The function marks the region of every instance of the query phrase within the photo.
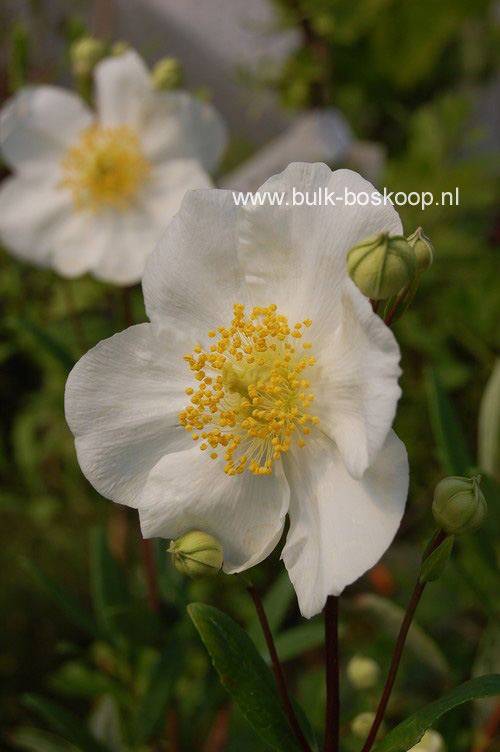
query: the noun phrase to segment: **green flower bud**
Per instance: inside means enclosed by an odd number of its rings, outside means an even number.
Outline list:
[[[113,56],[118,57],[124,54],[130,50],[130,46],[127,41],[122,40],[114,42],[111,48],[110,54]]]
[[[90,36],[85,36],[75,41],[71,46],[69,52],[73,75],[77,78],[85,78],[90,77],[96,64],[105,56],[107,45],[103,40]]]
[[[386,299],[400,291],[415,275],[417,267],[415,253],[405,238],[401,236],[390,236],[387,232],[367,238],[357,245],[351,248],[347,257],[347,273],[364,295],[374,300]]]
[[[441,480],[435,488],[432,509],[436,523],[449,535],[459,535],[477,530],[482,524],[487,514],[487,505],[479,486],[480,475],[472,478],[450,477]]]
[[[445,752],[445,746],[443,738],[436,730],[428,729],[417,744],[412,747],[408,752]]]
[[[184,78],[183,71],[181,65],[177,59],[170,57],[161,59],[157,62],[152,71],[152,78],[153,88],[157,91],[178,88],[183,84]]]
[[[200,579],[215,576],[221,570],[223,562],[223,550],[219,542],[211,535],[201,531],[194,530],[189,532],[172,542],[168,550],[173,556],[173,563],[178,571],[190,577]]]
[[[355,689],[362,690],[366,690],[374,688],[377,684],[380,676],[380,668],[376,661],[368,657],[358,656],[354,656],[348,663],[346,671],[349,681]]]
[[[407,241],[414,250],[417,264],[417,269],[420,273],[424,271],[434,262],[435,251],[430,239],[425,234],[420,226],[415,232],[408,236]]]
[[[369,712],[362,712],[353,719],[350,724],[351,731],[353,735],[360,739],[366,739],[375,718],[375,713]],[[385,731],[384,724],[382,724],[375,739],[378,740],[384,735]]]

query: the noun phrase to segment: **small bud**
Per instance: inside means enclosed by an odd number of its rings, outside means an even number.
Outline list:
[[[347,266],[348,274],[364,295],[374,300],[386,299],[395,294],[405,287],[415,274],[417,266],[414,251],[403,236],[389,236],[388,232],[381,234],[367,238],[357,245],[351,248],[347,257]]]
[[[360,739],[366,739],[374,721],[375,717],[375,713],[369,712],[362,712],[353,719],[350,724],[351,731],[353,735]],[[376,739],[379,740],[385,733],[384,725],[382,724],[377,734]]]
[[[86,78],[90,77],[96,64],[105,56],[107,44],[102,40],[91,36],[85,36],[75,41],[71,46],[69,52],[73,75],[77,78]]]
[[[487,505],[479,486],[480,475],[472,478],[450,477],[441,480],[435,488],[432,509],[436,523],[449,535],[459,535],[477,530],[482,524],[487,514]]]
[[[173,563],[178,571],[190,577],[200,579],[217,575],[223,565],[223,555],[222,546],[213,536],[204,532],[194,530],[189,532],[172,542],[168,550],[173,556]]]
[[[424,233],[421,227],[419,227],[406,239],[415,252],[417,267],[418,272],[423,272],[433,263],[435,255],[435,250],[429,238]]]
[[[152,71],[152,80],[153,88],[158,91],[178,88],[183,85],[184,77],[181,65],[177,59],[170,57],[161,59],[157,62]]]
[[[114,42],[109,53],[113,56],[118,57],[124,54],[130,50],[130,46],[127,41],[122,40]]]
[[[445,752],[445,746],[443,737],[436,730],[428,729],[417,744],[410,748],[409,752]]]
[[[374,688],[377,684],[380,676],[380,668],[376,661],[368,657],[358,656],[354,656],[349,662],[346,669],[348,678],[354,688],[360,690],[366,690]]]

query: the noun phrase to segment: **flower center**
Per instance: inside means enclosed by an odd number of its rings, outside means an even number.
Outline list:
[[[268,308],[255,307],[249,317],[245,316],[243,304],[234,304],[234,319],[228,328],[222,327],[208,332],[208,336],[217,340],[206,353],[199,344],[184,357],[199,384],[194,388],[186,388],[186,394],[191,396],[191,403],[179,416],[180,423],[191,434],[194,441],[200,441],[200,450],[212,448],[211,457],[216,460],[219,451],[223,450],[226,462],[224,470],[228,475],[242,474],[246,467],[255,475],[272,474],[273,461],[280,459],[282,452],[288,451],[294,440],[302,448],[311,426],[320,422],[318,417],[310,415],[307,411],[314,398],[307,390],[309,385],[303,373],[317,362],[310,353],[313,343],[300,341],[306,328],[313,323],[308,318],[291,329],[285,316],[278,314],[276,305],[272,304]]]
[[[127,208],[141,184],[149,174],[150,164],[143,156],[137,135],[130,127],[103,128],[93,125],[82,132],[79,144],[68,149],[62,161],[62,167],[64,175],[61,185],[71,191],[75,208],[96,211],[104,207]]]

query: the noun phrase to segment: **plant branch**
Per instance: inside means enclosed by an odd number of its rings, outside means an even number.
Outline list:
[[[340,707],[339,684],[338,625],[338,610],[339,598],[335,596],[328,596],[325,608],[325,642],[326,664],[326,687],[327,695],[324,752],[338,752],[339,748]]]
[[[271,659],[272,667],[287,716],[291,726],[304,752],[311,752],[310,747],[305,737],[299,724],[292,706],[290,698],[288,694],[282,668],[278,657],[270,626],[259,595],[254,585],[249,583],[247,590],[252,598],[262,630],[264,635]]]
[[[404,645],[417,607],[425,587],[426,583],[420,582],[420,573],[405,614],[396,643],[391,663],[384,688],[371,729],[361,752],[369,752],[376,738],[378,731],[383,720],[397,674]],[[436,535],[424,554],[425,559],[439,546],[446,536],[444,532],[440,530]]]
[[[143,560],[146,577],[148,593],[148,600],[151,610],[156,613],[159,611],[159,600],[157,588],[155,567],[151,540],[142,538],[141,535]]]
[[[384,319],[384,323],[388,326],[390,326],[400,306],[404,301],[408,293],[413,280],[411,280],[403,289],[400,294],[395,301],[392,307],[387,315]]]

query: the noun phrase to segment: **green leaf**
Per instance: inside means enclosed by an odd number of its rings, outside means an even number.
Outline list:
[[[78,752],[76,747],[60,737],[40,729],[28,727],[19,727],[9,737],[9,744],[24,752]]]
[[[105,635],[102,630],[93,618],[83,607],[80,603],[71,593],[67,591],[54,579],[46,572],[33,562],[29,560],[24,560],[24,566],[66,614],[72,619],[74,623],[93,637],[99,639],[103,639]]]
[[[286,716],[274,677],[244,630],[225,614],[213,607],[198,603],[188,605],[188,612],[210,655],[221,682],[240,707],[246,719],[257,732],[272,748],[281,752],[299,752],[300,747]]]
[[[480,468],[500,482],[500,359],[497,359],[492,373],[488,381],[483,394],[480,407],[478,431],[478,460]]]
[[[480,698],[500,695],[500,674],[480,676],[457,687],[446,695],[413,714],[387,734],[383,741],[376,746],[373,752],[406,752],[420,740],[427,729],[431,727],[439,718],[450,710],[466,702]]]
[[[427,391],[431,422],[440,458],[447,472],[451,475],[463,476],[474,463],[469,453],[461,426],[456,415],[453,405],[445,391],[437,372],[430,368],[427,372]]]
[[[423,560],[420,575],[420,582],[425,583],[437,580],[443,573],[450,558],[454,542],[454,536],[448,535],[442,542],[432,553]]]
[[[30,334],[45,351],[51,355],[63,365],[66,370],[70,370],[75,365],[75,359],[69,350],[46,329],[33,322],[26,319],[18,319],[16,323],[18,328]]]
[[[91,582],[94,607],[97,618],[101,626],[112,633],[116,626],[116,617],[120,615],[125,607],[129,606],[131,599],[124,573],[121,567],[110,551],[108,546],[105,527],[99,527],[93,531],[91,539]]]
[[[173,638],[171,642],[163,651],[156,665],[152,670],[149,682],[133,722],[133,735],[135,744],[140,745],[146,743],[154,733],[164,718],[166,710],[171,700],[175,684],[175,680],[180,669],[182,652],[177,639]]]
[[[285,631],[278,635],[275,641],[277,652],[281,661],[287,661],[292,659],[315,647],[323,645],[324,641],[324,627],[320,620],[304,623]]]
[[[82,724],[78,718],[55,702],[46,698],[36,695],[27,695],[24,699],[25,706],[32,710],[40,717],[55,731],[74,744],[82,752],[110,752],[109,748],[105,746],[94,737],[86,727]]]

